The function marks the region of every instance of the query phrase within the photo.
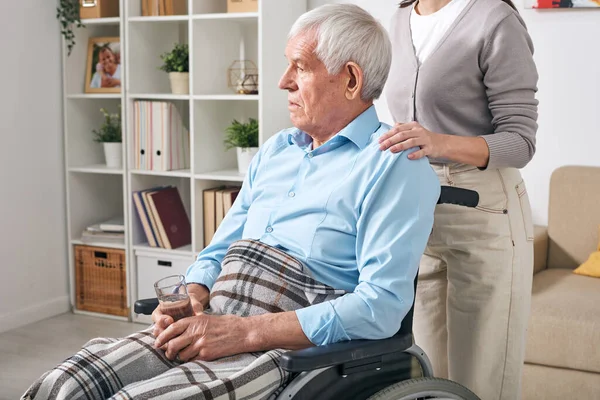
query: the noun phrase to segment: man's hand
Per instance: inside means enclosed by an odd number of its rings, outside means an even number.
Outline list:
[[[178,356],[180,361],[187,361],[197,359],[208,361],[237,354],[281,348],[295,350],[313,346],[303,332],[295,312],[283,312],[249,317],[241,317],[230,315],[221,316],[202,314],[192,317],[182,319],[172,324],[160,334],[155,342],[155,347],[165,349],[167,358],[173,360]]]
[[[205,286],[198,284],[192,283],[187,285],[188,292],[195,315],[200,315],[208,304],[209,297],[210,295],[208,290]],[[153,331],[153,335],[157,337],[169,326],[174,322],[173,318],[162,313],[159,305],[152,314],[152,319],[155,324]]]
[[[155,347],[165,349],[167,359],[174,360],[178,357],[180,361],[188,361],[198,359],[205,361],[209,361],[227,356],[252,351],[248,329],[247,318],[229,315],[219,316],[201,314],[196,316],[182,319],[168,326],[157,338],[155,342]]]

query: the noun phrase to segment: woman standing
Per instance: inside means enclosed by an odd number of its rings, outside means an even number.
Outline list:
[[[395,152],[416,146],[422,149],[413,154],[413,159],[428,156],[442,184],[476,190],[480,196],[479,206],[475,209],[446,205],[437,206],[434,227],[420,267],[414,324],[415,340],[431,358],[436,376],[447,377],[468,387],[485,400],[519,399],[526,330],[530,309],[533,257],[533,229],[530,206],[524,183],[518,170],[530,161],[535,151],[535,136],[537,129],[537,71],[532,57],[533,47],[525,25],[510,0],[404,0],[393,19],[391,34],[394,50],[394,58],[386,92],[388,103],[397,125],[381,139],[381,149]]]

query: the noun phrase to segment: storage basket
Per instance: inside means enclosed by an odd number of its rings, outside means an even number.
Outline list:
[[[129,311],[127,300],[126,271],[125,251],[120,249],[75,245],[76,309],[120,316],[129,316]]]

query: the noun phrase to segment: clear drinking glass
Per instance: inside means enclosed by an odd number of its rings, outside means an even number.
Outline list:
[[[155,290],[160,304],[159,306],[162,313],[171,316],[176,321],[183,318],[189,317],[194,315],[191,303],[187,290],[185,279],[184,275],[172,275],[159,280],[154,284]]]

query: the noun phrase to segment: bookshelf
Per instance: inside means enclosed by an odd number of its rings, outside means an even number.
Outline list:
[[[279,130],[290,126],[286,93],[278,89],[278,80],[288,64],[283,55],[289,29],[295,20],[307,9],[306,0],[259,0],[259,11],[255,13],[227,13],[227,0],[187,0],[187,13],[182,15],[146,17],[141,15],[141,0],[121,0],[119,17],[83,21],[87,27],[76,31],[77,44],[68,58],[63,51],[65,169],[67,185],[66,199],[69,248],[71,303],[75,304],[74,245],[87,244],[81,241],[81,231],[88,225],[119,215],[125,217],[125,244],[92,243],[98,246],[125,250],[127,267],[127,297],[131,312],[128,318],[97,314],[108,318],[125,319],[146,323],[149,318],[133,314],[133,304],[137,298],[152,296],[154,290],[149,283],[157,276],[184,272],[203,248],[203,190],[217,186],[241,184],[245,176],[237,171],[235,150],[225,151],[223,144],[223,132],[233,119],[257,118],[260,126],[259,146]],[[190,169],[170,171],[135,170],[133,136],[133,107],[136,100],[171,102],[175,104],[190,134]],[[149,247],[132,198],[132,192],[160,185],[172,185],[177,187],[190,220],[192,241],[190,245],[171,250]],[[123,83],[121,93],[89,94],[84,91],[88,37],[120,36]],[[123,168],[107,168],[104,163],[102,146],[92,141],[91,130],[99,127],[102,120],[101,106],[115,111],[122,104],[123,130]],[[157,68],[162,64],[159,55],[170,50],[175,43],[188,43],[190,51],[190,72],[189,95],[171,94],[168,75]],[[239,43],[244,38],[246,59],[254,61],[259,71],[259,95],[237,95],[227,85],[227,70],[231,63],[239,58]],[[171,266],[157,270],[155,260]],[[73,306],[75,313],[91,314],[78,310]]]

